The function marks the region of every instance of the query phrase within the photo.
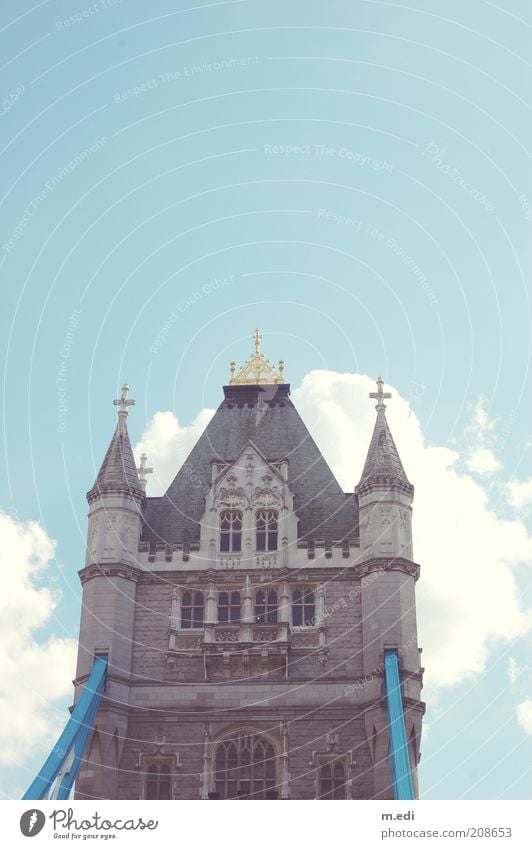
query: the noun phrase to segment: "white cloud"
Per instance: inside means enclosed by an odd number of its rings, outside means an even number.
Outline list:
[[[196,417],[191,425],[181,427],[173,411],[160,411],[155,413],[134,450],[135,459],[139,464],[141,454],[146,452],[148,459],[148,466],[154,468],[154,473],[148,477],[147,492],[148,496],[157,496],[164,493],[212,417],[215,411],[210,409],[203,409]]]
[[[515,684],[518,678],[520,670],[517,663],[513,657],[509,657],[506,670],[507,671],[507,675],[511,683]]]
[[[515,508],[520,510],[532,507],[532,478],[525,481],[512,480],[507,486],[508,499],[510,504]]]
[[[497,459],[491,449],[487,448],[479,448],[479,449],[471,451],[466,460],[466,466],[470,471],[482,476],[488,476],[493,474],[502,468],[502,464]]]
[[[51,637],[40,641],[34,632],[48,624],[58,601],[58,594],[40,584],[54,552],[55,544],[37,522],[20,522],[0,511],[0,571],[2,575],[3,589],[0,599],[0,640],[2,647],[0,658],[0,712],[2,719],[0,726],[0,763],[15,765],[37,751],[45,752],[69,716],[54,710],[52,702],[72,694],[71,675],[67,674],[74,671],[76,642],[70,639]]]
[[[473,436],[483,448],[493,428],[481,399],[475,410],[465,447],[459,450],[425,445],[419,421],[404,398],[393,388],[387,411],[388,420],[406,470],[416,489],[414,508],[414,550],[416,560],[421,563],[421,578],[417,586],[419,632],[428,686],[449,687],[483,671],[494,642],[518,639],[532,626],[532,615],[521,609],[518,589],[512,570],[515,565],[529,561],[532,555],[532,540],[521,522],[501,518],[489,509],[487,493],[482,483],[463,471]],[[300,387],[293,392],[293,400],[332,469],[346,491],[352,491],[360,476],[376,416],[367,394],[375,389],[374,381],[365,375],[318,370],[306,375]],[[157,491],[161,492],[174,476],[214,411],[204,409],[190,426],[181,428],[173,413],[156,413],[135,451],[137,459],[145,449],[158,477]]]
[[[487,399],[481,396],[475,407],[472,418],[465,431],[466,440],[470,443],[465,452],[465,466],[470,472],[484,477],[488,477],[501,470],[502,465],[489,446],[493,442],[496,420],[490,420],[487,409]]]
[[[517,719],[518,723],[527,734],[532,735],[532,699],[527,699],[519,704],[517,707]]]

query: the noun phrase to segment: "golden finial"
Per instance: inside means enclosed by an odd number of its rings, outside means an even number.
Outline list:
[[[285,379],[284,371],[285,367],[284,361],[280,359],[278,370],[269,362],[261,351],[262,334],[260,332],[259,328],[257,328],[254,335],[255,352],[244,364],[237,372],[237,368],[236,364],[233,360],[230,365],[230,384],[277,384],[284,383]]]

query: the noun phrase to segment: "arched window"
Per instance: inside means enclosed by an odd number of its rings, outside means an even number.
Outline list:
[[[233,738],[219,742],[215,752],[215,781],[216,791],[220,799],[260,799],[275,798],[276,771],[274,746],[267,739],[255,734],[240,734]]]
[[[241,608],[240,593],[235,591],[229,593],[224,591],[219,594],[218,603],[218,623],[240,622]]]
[[[233,510],[228,509],[220,511],[220,552],[240,552],[242,548],[242,512],[238,510]]]
[[[204,610],[204,600],[203,593],[199,592],[192,593],[187,591],[182,595],[181,614],[181,628],[203,628]]]
[[[292,625],[297,626],[311,626],[315,624],[315,611],[314,592],[308,587],[303,590],[297,589],[293,591],[292,600]]]
[[[255,622],[262,624],[273,624],[278,622],[278,608],[277,593],[273,590],[266,591],[260,590],[256,593],[255,602]]]
[[[346,786],[345,763],[341,760],[335,760],[324,764],[320,767],[319,776],[320,787],[319,788],[319,799],[346,799]]]
[[[277,550],[278,544],[278,515],[277,511],[269,509],[261,509],[256,512],[256,551],[272,551]]]
[[[171,784],[170,777],[170,764],[162,763],[160,764],[154,764],[150,765],[147,772],[145,796],[145,799],[170,800],[170,788]]]

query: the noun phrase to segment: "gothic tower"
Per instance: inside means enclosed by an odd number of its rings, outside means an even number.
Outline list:
[[[361,480],[353,493],[343,493],[292,403],[282,360],[276,370],[261,353],[261,338],[257,330],[254,353],[239,371],[233,362],[221,405],[162,498],[145,496],[146,457],[136,469],[127,431],[128,386],[118,401],[118,425],[93,488],[89,491],[89,525],[86,566],[81,571],[83,602],[76,686],[79,695],[95,654],[107,653],[109,661],[106,689],[76,787],[77,798],[214,799],[218,798],[347,799],[393,798],[384,676],[384,651],[392,648],[398,652],[412,773],[416,776],[423,709],[414,591],[419,569],[412,559],[411,510],[413,494],[386,420],[382,380],[378,379],[377,418]]]

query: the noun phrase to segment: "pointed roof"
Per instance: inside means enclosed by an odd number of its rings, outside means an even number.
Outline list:
[[[119,406],[118,417],[118,423],[93,486],[87,495],[89,503],[100,495],[107,493],[124,492],[131,495],[135,498],[145,498],[144,490],[138,475],[135,461],[127,429],[127,407],[135,403],[133,399],[128,398],[129,387],[124,383],[121,398],[112,402]]]
[[[374,488],[387,488],[392,487],[400,490],[413,497],[414,488],[407,477],[385,415],[386,406],[382,400],[391,397],[390,393],[384,393],[382,390],[383,382],[380,376],[377,380],[378,392],[370,393],[370,397],[377,399],[377,417],[361,478],[356,490],[358,496],[363,495]]]
[[[294,509],[298,517],[298,539],[337,540],[351,539],[358,536],[358,512],[354,494],[343,492],[291,400],[289,384],[277,383],[231,384],[224,387],[224,399],[165,494],[158,498],[148,498],[142,539],[146,542],[198,542],[200,537],[199,523],[205,510],[205,497],[211,485],[212,474],[211,460],[233,463],[251,441],[269,462],[288,460],[288,485],[294,496]]]

